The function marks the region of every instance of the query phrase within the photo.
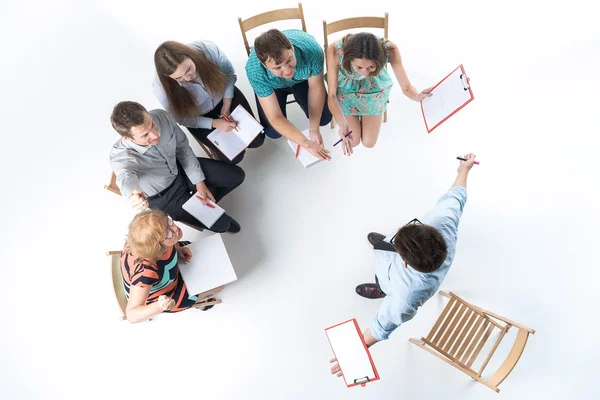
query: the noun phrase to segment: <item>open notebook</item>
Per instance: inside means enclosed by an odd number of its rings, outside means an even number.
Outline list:
[[[192,253],[192,260],[188,263],[179,262],[179,268],[189,294],[198,294],[209,290],[235,281],[237,277],[220,234],[212,234],[188,245]]]
[[[453,71],[435,86],[432,88],[433,97],[427,97],[421,101],[421,106],[426,128],[429,133],[465,106],[474,99],[474,95],[470,86],[470,80],[467,76],[462,64]]]
[[[323,160],[321,160],[313,155],[307,150],[301,146],[300,147],[298,155],[298,158],[306,169],[316,164]],[[295,143],[288,139],[288,144],[292,149],[295,155],[299,145]],[[309,130],[305,130],[301,132],[308,138],[310,138],[309,134]]]
[[[183,204],[182,208],[198,220],[203,223],[206,227],[211,228],[214,224],[225,212],[225,210],[210,200],[207,202],[212,205],[214,208],[204,205],[200,199],[196,197],[199,192],[195,192],[193,196],[185,203]]]
[[[364,386],[367,383],[380,379],[367,347],[365,343],[356,319],[352,319],[347,321],[333,326],[325,330],[331,346],[340,368],[347,386],[350,387],[360,385]]]
[[[243,151],[247,148],[250,143],[263,131],[263,127],[254,118],[250,113],[239,104],[229,116],[237,125],[237,132],[235,129],[229,132],[224,132],[218,129],[214,129],[207,137],[225,156],[232,160]]]

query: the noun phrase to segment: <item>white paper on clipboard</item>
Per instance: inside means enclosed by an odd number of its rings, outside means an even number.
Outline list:
[[[474,99],[470,85],[470,81],[466,74],[462,64],[434,87],[431,92],[433,96],[427,97],[420,102],[425,123],[428,133],[434,129],[453,115],[467,104]]]
[[[326,333],[335,356],[342,372],[347,386],[349,387],[380,379],[375,368],[369,353],[365,345],[355,319],[342,323],[326,329]]]

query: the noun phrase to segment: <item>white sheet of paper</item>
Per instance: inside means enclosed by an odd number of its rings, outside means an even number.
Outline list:
[[[347,386],[355,383],[354,380],[366,377],[373,379],[376,377],[367,352],[359,335],[360,335],[353,321],[353,320],[326,330],[330,343],[340,367]]]
[[[232,282],[238,279],[237,277],[220,234],[215,233],[192,243],[187,246],[192,251],[192,260],[188,263],[179,262],[179,268],[189,293],[195,295]]]
[[[195,192],[193,196],[181,207],[209,228],[225,213],[225,210],[210,200],[207,201],[215,207],[213,208],[209,207],[203,204],[200,199],[196,198],[197,192]]]
[[[233,130],[229,132],[224,132],[218,129],[214,129],[207,137],[218,147],[221,152],[231,160],[247,148],[247,147],[264,128],[239,104],[230,115],[231,119],[236,122],[238,131]]]
[[[447,117],[471,99],[471,94],[469,90],[464,90],[464,85],[459,75],[463,74],[461,68],[457,68],[454,72],[443,81],[432,91],[433,97],[427,97],[421,102],[424,116],[430,130]]]
[[[301,146],[298,156],[298,158],[306,169],[317,163],[323,161],[313,155],[308,151]],[[295,156],[298,145],[290,140],[287,141],[289,145],[293,151]],[[301,132],[309,139],[309,130],[305,130]]]

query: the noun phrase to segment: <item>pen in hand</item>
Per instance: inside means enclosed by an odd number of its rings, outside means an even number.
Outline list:
[[[334,147],[340,143],[340,141],[341,143],[343,139],[341,139],[337,141],[333,146]],[[350,131],[343,137],[348,137],[351,133],[352,135],[352,131]]]
[[[198,195],[194,196],[199,199],[203,204],[204,205],[210,208],[214,208],[213,209],[216,207],[207,200],[206,204],[204,204],[204,199]]]
[[[465,161],[469,161],[466,158],[462,157],[457,157],[458,160]],[[478,165],[481,163],[478,161],[474,161],[474,164]]]
[[[229,116],[225,115],[221,115],[222,118],[226,120],[226,121],[231,123],[235,123]],[[233,128],[236,132],[240,132],[239,131],[238,129],[237,126]]]

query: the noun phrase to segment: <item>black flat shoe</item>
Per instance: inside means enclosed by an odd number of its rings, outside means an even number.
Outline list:
[[[377,284],[373,283],[364,283],[366,284],[361,284],[356,287],[356,293],[362,297],[370,299],[377,299],[382,298],[386,296],[386,294],[382,292],[379,288]]]
[[[227,232],[232,233],[236,233],[240,232],[241,228],[240,224],[234,219],[232,217],[228,216],[228,219],[230,224],[228,230],[227,228]]]
[[[385,239],[385,235],[379,234],[381,233],[372,232],[368,234],[367,238],[369,242],[372,246],[374,246]]]

